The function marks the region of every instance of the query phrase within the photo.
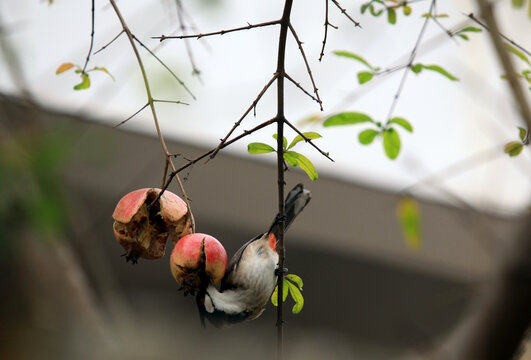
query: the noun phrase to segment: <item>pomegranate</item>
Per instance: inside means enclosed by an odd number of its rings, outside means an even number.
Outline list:
[[[187,235],[180,239],[173,248],[170,260],[170,266],[172,274],[176,281],[181,284],[183,290],[186,296],[189,293],[193,295],[197,290],[207,286],[209,282],[215,285],[219,283],[223,277],[225,273],[227,262],[227,254],[222,244],[216,239],[209,235],[198,233]]]
[[[138,258],[153,259],[158,259],[164,256],[167,240],[169,236],[175,241],[192,232],[186,203],[176,195],[166,190],[157,201],[153,203],[162,190],[155,188],[145,188],[130,192],[119,201],[112,216],[114,220],[113,228],[115,237],[125,250],[126,261],[137,263]]]

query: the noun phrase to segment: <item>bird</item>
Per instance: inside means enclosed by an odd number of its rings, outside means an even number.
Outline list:
[[[304,209],[311,199],[310,191],[304,188],[303,184],[297,184],[288,194],[285,201],[285,216],[276,215],[273,222],[268,231],[258,235],[244,244],[234,255],[229,263],[225,274],[221,282],[219,289],[210,283],[199,290],[195,300],[199,311],[201,326],[205,328],[205,318],[218,329],[248,320],[256,319],[262,314],[277,283],[277,276],[286,273],[288,269],[278,269],[278,263],[279,257],[276,248],[280,224],[284,221],[286,231],[297,216]]]

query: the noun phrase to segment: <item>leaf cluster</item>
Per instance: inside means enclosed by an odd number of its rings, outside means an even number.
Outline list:
[[[402,0],[371,0],[367,2],[362,4],[360,10],[362,14],[368,12],[371,16],[377,17],[381,16],[385,12],[387,15],[387,22],[393,25],[397,23],[397,11],[401,8],[405,16],[409,16],[412,12],[412,8],[409,6],[408,1]]]
[[[318,176],[317,170],[311,161],[303,155],[297,152],[290,150],[300,142],[304,141],[317,139],[322,137],[321,135],[315,132],[303,132],[304,137],[298,134],[289,145],[285,136],[283,139],[283,157],[286,163],[294,167],[298,166],[306,173],[311,180],[316,180]],[[247,145],[249,154],[260,154],[276,152],[275,148],[267,144],[258,142],[254,142]],[[278,135],[274,133],[273,137],[276,141]]]
[[[333,126],[352,125],[364,123],[371,125],[371,128],[361,131],[358,135],[359,142],[363,145],[368,145],[372,143],[376,137],[381,136],[385,153],[387,157],[393,160],[396,159],[399,154],[401,146],[401,142],[400,137],[395,128],[395,124],[407,131],[413,133],[413,126],[406,119],[399,117],[395,117],[387,121],[384,127],[381,122],[374,121],[369,115],[357,112],[343,112],[329,117],[324,121],[323,126],[328,127]]]
[[[519,133],[519,138],[520,140],[511,141],[504,146],[504,152],[510,156],[510,157],[514,157],[519,155],[522,151],[524,147],[525,146],[529,144],[530,140],[529,136],[529,132],[525,129],[521,127],[518,127]]]
[[[71,69],[75,68],[74,72],[80,75],[82,81],[73,87],[74,90],[82,90],[90,88],[91,84],[90,77],[89,73],[95,71],[100,71],[105,73],[110,76],[113,81],[115,81],[115,79],[111,73],[104,67],[98,67],[96,66],[90,69],[85,71],[78,65],[74,64],[70,62],[66,62],[61,64],[56,71],[56,75],[64,73]]]
[[[373,79],[373,77],[380,74],[381,67],[374,66],[361,56],[357,54],[347,51],[342,50],[338,50],[333,52],[335,55],[352,59],[364,65],[368,69],[363,71],[358,72],[357,76],[359,84],[363,84],[368,82]],[[432,64],[433,65],[426,65],[421,63],[417,63],[409,66],[410,70],[416,74],[418,74],[423,70],[427,70],[436,72],[440,74],[453,81],[457,81],[459,79],[440,66]]]
[[[301,312],[304,305],[304,298],[302,294],[303,287],[303,283],[302,279],[298,276],[294,274],[287,274],[283,280],[283,297],[282,301],[285,302],[289,293],[294,301],[295,303],[292,309],[292,314],[297,314]],[[271,301],[274,306],[278,306],[278,286],[276,286],[274,291],[271,297]]]

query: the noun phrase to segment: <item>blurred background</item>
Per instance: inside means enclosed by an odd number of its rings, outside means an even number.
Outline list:
[[[119,199],[134,188],[159,186],[165,161],[148,109],[118,128],[111,128],[145,105],[145,92],[135,59],[124,35],[99,54],[91,56],[90,66],[105,66],[116,80],[103,73],[93,73],[89,90],[73,91],[80,78],[73,71],[55,76],[56,67],[67,61],[83,66],[90,42],[91,2],[5,1],[0,3],[0,196],[0,293],[0,358],[72,359],[219,358],[272,358],[276,349],[275,308],[271,305],[258,320],[220,331],[210,326],[201,330],[193,298],[183,296],[169,271],[169,253],[160,261],[141,260],[135,267],[119,256],[124,252],[112,235],[112,212]],[[336,160],[333,164],[303,143],[300,148],[316,165],[320,179],[312,183],[304,173],[291,168],[287,175],[287,189],[302,181],[312,192],[312,202],[290,229],[287,239],[287,267],[304,280],[305,309],[298,315],[290,314],[290,299],[286,304],[286,353],[288,359],[385,359],[412,356],[440,346],[473,306],[477,287],[497,270],[503,255],[516,246],[514,241],[528,213],[531,169],[527,149],[515,159],[503,154],[503,144],[516,138],[521,124],[486,33],[471,35],[471,41],[457,43],[435,26],[429,26],[425,37],[427,46],[419,48],[419,62],[440,64],[460,78],[459,84],[431,74],[409,78],[395,113],[414,123],[414,135],[402,135],[403,149],[396,161],[387,159],[379,144],[360,146],[355,128],[328,129],[303,121],[318,113],[318,106],[294,88],[288,88],[288,117],[308,131],[317,131],[325,137],[317,142]],[[180,31],[175,1],[118,2],[133,32],[180,76],[198,99],[194,101],[147,52],[142,53],[156,98],[185,101],[191,105],[158,104],[159,117],[170,150],[192,159],[216,145],[249,105],[275,71],[278,28],[258,29],[189,42],[193,55],[193,66],[183,41],[165,41],[162,46],[150,37]],[[317,62],[322,40],[324,3],[312,0],[311,5],[294,4],[293,21],[303,42],[326,109],[322,116],[345,110],[367,112],[376,119],[384,117],[400,80],[399,73],[359,87],[355,78],[360,66],[330,54],[339,49],[360,53],[373,64],[385,67],[403,63],[413,46],[430,2],[415,1],[411,17],[399,15],[396,26],[358,11],[362,2],[342,3],[364,28],[358,30],[332,6],[329,18],[340,30],[329,29],[327,49],[323,62]],[[200,162],[182,173],[199,231],[219,238],[230,257],[243,243],[268,227],[276,211],[276,169],[273,155],[251,156],[245,150],[250,141],[273,143],[272,130],[265,130],[225,149],[209,163]],[[201,33],[277,19],[283,2],[205,1],[183,4]],[[420,209],[422,233],[419,247],[405,242],[395,213],[405,194],[416,196]],[[528,13],[500,0],[496,10],[504,32],[524,47],[530,48]],[[96,1],[94,51],[102,47],[121,31],[120,25],[108,3]],[[439,1],[439,13],[448,13],[447,28],[466,22],[466,13],[477,12],[472,1]],[[312,87],[294,41],[288,45],[287,71],[308,89]],[[257,107],[257,117],[247,119],[241,129],[248,129],[275,115],[275,90],[269,91]],[[201,72],[199,77],[191,72],[194,66]]]

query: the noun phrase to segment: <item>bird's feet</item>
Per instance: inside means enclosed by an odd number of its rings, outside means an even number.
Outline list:
[[[280,275],[285,276],[287,273],[288,275],[288,268],[276,268],[274,271],[275,276],[282,276]]]

